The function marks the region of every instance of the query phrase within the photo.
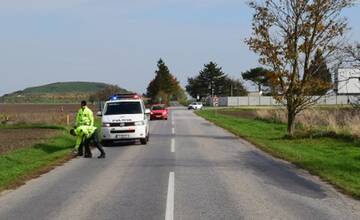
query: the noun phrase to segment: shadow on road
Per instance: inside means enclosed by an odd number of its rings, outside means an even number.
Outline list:
[[[117,142],[113,142],[109,143],[110,142],[103,143],[101,144],[105,147],[115,147],[113,148],[120,147],[125,147],[130,146],[137,145],[137,142],[135,141],[115,141]]]
[[[290,192],[313,198],[321,199],[326,197],[325,193],[321,186],[315,182],[298,175],[293,167],[289,165],[289,166],[279,161],[277,161],[265,156],[258,152],[254,151],[244,152],[238,154],[238,160],[242,161],[242,165],[249,169],[264,180],[266,184],[270,184],[274,186]]]

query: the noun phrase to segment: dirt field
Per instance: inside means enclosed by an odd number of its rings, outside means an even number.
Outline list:
[[[3,124],[29,123],[37,123],[61,125],[66,125],[68,121],[67,118],[69,118],[69,122],[72,123],[74,119],[76,113],[81,106],[78,104],[30,104],[0,104],[0,123]],[[95,113],[98,109],[96,106],[90,105],[89,106]]]
[[[73,124],[75,115],[81,105],[78,104],[0,104],[0,125],[15,125],[21,123],[30,124],[61,125],[69,125]],[[37,143],[41,143],[52,137],[58,135],[60,130],[31,128],[23,129],[13,129],[4,127],[0,129],[0,155],[18,148],[30,147]],[[91,105],[88,106],[96,113],[98,107]]]
[[[7,129],[4,128],[0,129],[0,154],[3,154],[12,150],[20,148],[29,147],[33,146],[35,144],[40,143],[46,140],[59,134],[62,131],[51,129],[33,129],[35,128],[29,129]]]

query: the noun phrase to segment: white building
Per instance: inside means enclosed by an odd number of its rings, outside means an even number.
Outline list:
[[[337,75],[336,79],[337,87],[337,94],[342,95],[360,95],[360,69],[354,68],[346,68],[342,69],[339,69]]]

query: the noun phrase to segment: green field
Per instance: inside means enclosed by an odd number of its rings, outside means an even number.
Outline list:
[[[11,129],[25,129],[38,128],[55,129],[59,131],[59,135],[49,139],[46,142],[34,144],[32,147],[22,148],[0,155],[0,191],[9,188],[22,184],[26,180],[49,170],[55,165],[68,159],[70,159],[70,150],[74,144],[74,138],[68,134],[68,131],[64,128],[55,126],[39,125],[26,125],[22,126],[15,126]],[[5,127],[9,129],[9,126]]]
[[[253,119],[248,119],[220,114],[215,110],[203,110],[196,113],[208,120],[247,140],[260,148],[276,157],[290,161],[300,167],[305,169],[329,182],[344,192],[360,199],[360,143],[351,139],[331,137],[298,138],[290,139],[284,138],[286,130],[286,124],[276,123]]]
[[[23,131],[31,132],[31,129],[53,129],[59,132],[59,134],[41,143],[35,143],[34,145],[19,149],[0,155],[0,191],[10,188],[13,188],[23,183],[27,180],[37,176],[50,170],[55,166],[64,162],[72,158],[71,151],[75,143],[75,138],[69,134],[69,129],[70,128],[56,125],[42,124],[19,124],[10,126],[4,125],[0,125],[0,133],[2,129],[26,129]],[[100,118],[95,118],[95,126],[100,127],[101,123]]]

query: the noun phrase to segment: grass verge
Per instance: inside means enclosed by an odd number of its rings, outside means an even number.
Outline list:
[[[284,137],[286,129],[286,124],[276,123],[253,119],[248,119],[219,114],[216,110],[205,110],[196,112],[198,115],[231,132],[245,139],[274,156],[291,162],[302,168],[306,169],[311,173],[317,175],[332,184],[340,190],[358,199],[360,198],[360,144],[354,141],[333,137],[322,137],[308,138],[286,139]]]
[[[54,167],[70,159],[69,150],[74,145],[74,138],[68,134],[65,128],[56,126],[38,125],[31,125],[31,128],[49,128],[61,130],[60,134],[50,139],[43,143],[33,145],[32,147],[15,150],[2,155],[0,155],[0,191],[14,187],[22,184],[29,179],[37,176],[50,170]],[[16,129],[22,126],[15,126]],[[26,128],[29,128],[29,124]]]

